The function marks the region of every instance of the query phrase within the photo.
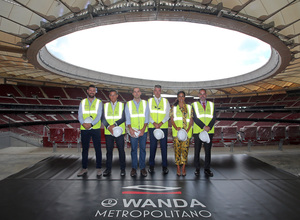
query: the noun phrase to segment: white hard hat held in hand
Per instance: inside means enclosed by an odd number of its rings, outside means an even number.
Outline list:
[[[131,135],[130,130],[131,129],[128,129],[128,133],[131,137],[136,138],[139,136],[140,132],[141,131],[135,128],[131,128],[134,130],[134,136]]]
[[[113,128],[113,136],[117,137],[121,136],[123,132],[123,128],[119,126],[117,126]]]
[[[178,140],[181,141],[186,141],[188,137],[186,130],[182,129],[180,129],[177,134]]]
[[[159,140],[164,138],[164,132],[160,129],[155,129],[153,133],[156,139]]]
[[[200,131],[199,137],[202,142],[210,143],[210,139],[208,134],[205,130],[201,132]]]

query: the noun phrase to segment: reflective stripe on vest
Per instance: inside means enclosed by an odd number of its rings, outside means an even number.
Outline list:
[[[163,108],[164,109],[160,110],[157,108],[152,109],[152,103],[154,99],[155,104],[157,103],[155,102],[154,98],[150,98],[149,100],[150,114],[152,113],[165,114],[166,112],[166,99],[164,98],[162,98],[163,102]]]
[[[157,106],[156,102],[154,98],[150,98],[148,102],[149,102],[150,115],[154,122],[159,123],[164,119],[166,115],[167,103],[167,99],[163,98],[161,98],[161,100],[158,106]],[[168,121],[166,121],[160,128],[164,129],[167,128],[168,128]],[[155,128],[155,126],[151,123],[149,123],[149,128]],[[164,106],[161,106],[162,104]],[[161,110],[160,108],[161,107]]]
[[[173,120],[177,127],[182,127],[183,129],[183,121],[182,113],[179,108],[178,106],[174,106],[173,109]],[[191,105],[186,104],[188,113],[187,116],[186,120],[187,122],[187,129],[189,126],[189,124],[191,116]],[[177,135],[178,131],[172,126],[172,133],[173,137],[177,137]],[[188,138],[191,138],[192,136],[192,127],[191,127],[188,133]],[[181,117],[177,117],[177,108],[180,112]]]
[[[81,101],[82,108],[82,112],[83,120],[84,120],[88,117],[92,116],[93,120],[97,117],[98,109],[99,109],[99,105],[101,102],[102,101],[96,98],[92,103],[90,107],[89,102],[87,98]],[[94,127],[91,128],[96,129],[100,129],[101,125],[101,118],[98,123],[92,126]],[[85,129],[81,124],[80,128],[81,130],[85,130]]]
[[[87,98],[83,100],[82,103],[82,113],[85,114],[97,114],[100,101],[99,99],[96,99],[97,103],[96,101],[96,106],[95,110],[86,110],[85,107],[86,102],[88,102],[88,99]]]
[[[109,125],[113,125],[115,121],[116,121],[122,118],[122,114],[124,109],[124,104],[120,102],[117,102],[116,106],[114,110],[115,111],[113,111],[111,103],[110,102],[105,104],[104,105],[104,112],[105,118],[107,122]],[[105,127],[104,126],[104,131],[105,135],[111,135],[110,131]],[[121,134],[125,134],[125,122],[119,125],[119,126],[123,128],[123,133]],[[110,109],[111,107],[111,111],[112,115],[108,115],[109,109],[110,111],[109,107]],[[116,112],[119,112],[118,115],[115,115]],[[118,111],[115,110],[118,108]]]
[[[213,112],[214,108],[213,103],[208,101],[209,105],[210,103],[210,107],[211,111],[210,114],[200,114],[197,103],[195,106],[194,104],[196,114],[197,116],[197,118],[205,118],[203,117],[208,118],[213,118]]]
[[[174,106],[173,109],[173,121],[183,120],[183,118],[181,117],[177,117],[177,106]],[[189,117],[190,117],[191,110],[191,106],[190,105],[186,105],[187,107]],[[185,120],[188,122],[190,122],[190,118],[188,118]]]
[[[132,118],[141,117],[145,117],[146,106],[146,102],[145,100],[141,100],[143,105],[143,111],[141,115],[139,111],[138,112],[137,110],[138,114],[133,114],[132,109],[132,105],[135,103],[132,101],[127,102],[130,104],[128,105],[129,109],[130,117]]]
[[[147,101],[143,100],[140,101],[139,109],[136,109],[135,102],[134,104],[133,100],[128,102],[127,103],[131,120],[131,127],[134,128],[141,130],[144,126],[145,122],[145,114],[147,105]],[[146,126],[145,132],[149,131],[148,130],[148,126]],[[136,114],[133,113],[133,109],[135,109]],[[141,104],[143,108],[142,110],[141,108]]]
[[[194,102],[193,104],[196,116],[207,126],[209,124],[213,117],[214,107],[214,103],[207,101],[208,104],[207,105],[205,111],[203,108],[200,102]],[[193,132],[195,134],[197,134],[204,130],[205,129],[201,129],[196,123],[194,123]],[[213,126],[208,133],[214,134],[214,126]],[[199,105],[200,106],[202,112],[202,108],[204,113],[200,113]],[[209,113],[208,111],[207,113],[207,109],[210,109]],[[207,119],[209,120],[206,120]]]
[[[108,119],[121,119],[122,115],[123,107],[123,103],[119,104],[119,103],[118,101],[116,107],[119,106],[119,115],[115,115],[109,116],[107,115],[108,111],[108,108],[111,103],[107,103],[103,106],[105,106],[104,114],[105,112],[105,118]]]

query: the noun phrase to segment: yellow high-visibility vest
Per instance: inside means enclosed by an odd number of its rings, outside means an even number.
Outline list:
[[[198,102],[200,101],[192,103],[195,113],[198,119],[199,119],[207,126],[208,126],[213,117],[214,107],[214,103],[209,101],[207,101],[206,107],[205,111],[204,109],[200,102]],[[193,132],[194,134],[198,134],[205,129],[201,129],[196,123],[194,123],[193,128]],[[208,133],[214,134],[214,126],[213,126]]]
[[[147,101],[143,100],[140,100],[139,108],[138,111],[135,104],[132,99],[131,101],[127,102],[127,105],[129,110],[131,122],[131,127],[134,128],[141,130],[144,126],[145,122],[145,114],[147,105]],[[147,126],[145,130],[146,133],[148,130]]]
[[[117,103],[115,108],[114,111],[113,111],[111,103],[110,102],[104,104],[104,112],[105,118],[109,125],[112,125],[117,121],[122,118],[122,114],[124,109],[124,103],[118,102]],[[103,128],[105,129],[104,131],[105,135],[111,135],[110,131],[105,127]],[[123,133],[121,134],[125,134],[125,122],[120,125],[117,125],[123,128]]]
[[[155,121],[153,122],[159,123],[163,120],[166,115],[167,101],[167,99],[163,98],[162,97],[159,104],[158,107],[154,98],[150,98],[148,101],[149,105],[150,113],[151,118]],[[168,128],[168,121],[166,121],[160,128],[165,129],[163,128]],[[150,121],[149,124],[149,128],[155,128],[155,127]]]
[[[173,120],[177,127],[179,127],[183,128],[183,114],[180,109],[179,106],[179,105],[173,107]],[[191,105],[186,104],[187,110],[187,116],[186,120],[187,122],[187,126],[186,130],[189,126],[191,115]],[[172,126],[172,133],[173,137],[177,137],[177,135],[178,131]],[[188,133],[188,138],[191,138],[192,136],[192,126]]]
[[[92,117],[94,120],[97,116],[97,112],[98,112],[99,105],[101,102],[101,100],[96,98],[93,102],[91,106],[90,107],[89,102],[87,98],[81,101],[82,109],[83,118],[84,120],[88,117]],[[101,125],[101,120],[98,120],[100,121],[91,128],[95,129],[100,129]],[[81,124],[80,129],[82,130],[86,130]]]

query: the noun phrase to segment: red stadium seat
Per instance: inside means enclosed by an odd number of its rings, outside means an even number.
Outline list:
[[[290,143],[294,144],[298,144],[300,141],[300,126],[298,125],[290,125],[288,126],[287,127],[287,137]]]
[[[57,143],[62,142],[63,140],[63,128],[50,128],[49,131],[49,143],[50,141],[53,145],[53,152],[55,152],[57,147]]]
[[[218,143],[222,141],[222,127],[215,127],[214,130],[213,143]]]
[[[257,129],[257,140],[263,142],[267,142],[271,140],[272,138],[272,127],[268,126],[259,126]]]
[[[78,144],[79,144],[80,140],[80,133],[79,129],[75,128],[64,128],[64,142],[68,144],[68,148],[70,148],[73,142],[77,143],[78,151],[79,149],[80,148]]]
[[[62,142],[63,140],[63,135],[64,131],[63,128],[50,128],[49,131],[50,136],[49,137],[49,141],[57,143],[58,142]]]
[[[250,149],[253,142],[257,140],[257,127],[251,126],[246,126],[241,129],[242,134],[242,138],[243,142],[248,143],[248,149],[249,151],[252,149]]]
[[[273,126],[272,129],[272,138],[274,141],[278,141],[279,149],[280,150],[282,150],[283,143],[286,138],[286,127],[284,126]]]
[[[231,144],[230,145],[230,151],[233,151],[234,143],[236,143],[238,141],[238,137],[237,135],[238,131],[236,126],[231,126],[229,127],[223,127],[222,132],[223,138],[223,142],[226,147],[227,143]]]
[[[80,134],[78,129],[74,128],[64,128],[64,142],[68,142],[66,143],[73,142],[78,142],[79,140],[79,134]]]

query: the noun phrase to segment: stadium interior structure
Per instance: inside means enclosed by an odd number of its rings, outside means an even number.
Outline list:
[[[144,98],[152,96],[153,84],[162,84],[163,93],[175,95],[179,90],[184,90],[189,97],[186,102],[191,103],[198,93],[199,88],[207,88],[208,97],[216,103],[218,115],[216,141],[215,145],[246,145],[274,143],[298,143],[299,139],[300,69],[300,20],[299,16],[300,4],[298,0],[284,1],[251,0],[217,1],[208,0],[194,1],[93,1],[40,1],[2,0],[0,20],[0,48],[1,64],[0,68],[1,92],[0,96],[1,112],[1,132],[11,131],[19,136],[31,139],[35,137],[38,141],[33,142],[49,145],[46,139],[53,143],[69,142],[68,134],[64,136],[64,131],[54,131],[54,127],[74,129],[77,134],[76,115],[80,99],[86,96],[85,89],[88,84],[95,84],[99,89],[98,97],[107,102],[109,88],[116,88],[120,93],[120,101],[127,101],[131,99],[131,90],[133,86],[141,87]],[[247,74],[226,79],[201,82],[163,82],[122,77],[88,70],[65,63],[51,55],[45,47],[48,42],[72,32],[97,26],[128,22],[151,21],[154,20],[181,21],[212,25],[238,31],[257,38],[269,44],[272,48],[272,54],[269,62],[259,69]],[[59,132],[60,138],[52,137],[51,132]],[[79,140],[70,138],[72,142]],[[170,98],[172,104],[175,98]]]
[[[2,219],[43,219],[66,218],[66,213],[75,219],[83,219],[94,218],[98,212],[84,214],[78,211],[83,203],[88,210],[102,199],[122,195],[121,191],[110,191],[111,183],[116,190],[128,184],[160,184],[167,187],[176,182],[183,190],[183,198],[187,200],[193,195],[197,195],[197,199],[205,198],[213,219],[234,219],[233,215],[241,217],[235,219],[299,219],[298,205],[300,201],[299,182],[300,100],[300,0],[294,0],[131,0],[0,0],[0,135],[1,139],[0,154],[10,148],[19,152],[23,152],[22,148],[27,146],[55,151],[59,148],[70,151],[80,147],[80,134],[77,114],[80,101],[87,96],[86,87],[93,83],[98,89],[97,97],[104,102],[108,102],[108,91],[113,88],[119,91],[119,100],[125,102],[132,99],[132,87],[141,87],[143,100],[151,97],[154,84],[161,84],[163,94],[174,95],[180,90],[184,90],[188,96],[187,103],[194,102],[200,88],[206,88],[209,100],[214,101],[217,112],[217,119],[213,145],[219,149],[226,149],[225,155],[213,155],[215,177],[209,180],[202,177],[195,180],[191,164],[185,180],[174,181],[175,171],[171,167],[169,176],[165,178],[158,174],[151,179],[132,181],[128,174],[125,181],[121,181],[119,175],[115,174],[107,182],[105,178],[99,180],[89,176],[89,181],[82,181],[75,176],[80,164],[80,157],[51,157],[31,167],[0,181],[2,199],[0,204],[3,209],[0,215]],[[210,25],[240,32],[264,41],[272,47],[270,60],[262,67],[250,73],[225,79],[200,82],[180,82],[148,80],[117,76],[107,73],[97,72],[73,66],[54,57],[47,51],[45,45],[51,41],[67,34],[97,26],[139,21],[168,21],[189,22]],[[239,147],[250,151],[263,147],[275,146],[278,152],[284,151],[287,146],[294,146],[296,150],[289,154],[287,161],[294,157],[297,162],[297,174],[285,173],[255,159],[242,155],[232,155]],[[19,154],[14,158],[4,153],[2,159],[8,168],[13,168]],[[93,201],[83,202],[88,190],[95,190],[101,198],[91,197]],[[169,130],[168,145],[172,150],[172,136]],[[130,144],[127,136],[126,141],[126,150],[130,149]],[[168,98],[171,105],[176,98]],[[100,191],[101,187],[107,188],[106,192]],[[202,42],[213,46],[214,42]],[[105,149],[105,142],[103,137],[102,145]],[[278,160],[282,163],[282,153]],[[191,188],[199,193],[190,192]],[[117,168],[117,160],[113,162]],[[98,187],[100,181],[102,186]]]

